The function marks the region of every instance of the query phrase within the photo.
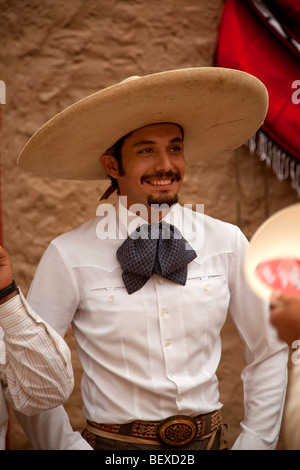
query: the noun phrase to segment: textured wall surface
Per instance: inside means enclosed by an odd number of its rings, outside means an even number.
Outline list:
[[[58,112],[74,102],[102,88],[116,83],[132,75],[141,75],[176,68],[213,65],[219,23],[223,7],[223,0],[188,0],[183,2],[174,0],[71,0],[46,0],[42,2],[38,0],[0,0],[0,28],[2,40],[0,55],[0,79],[5,81],[7,89],[6,105],[2,105],[2,122],[1,145],[3,222],[4,244],[11,256],[16,278],[26,295],[40,257],[52,238],[77,226],[95,215],[99,197],[106,188],[107,182],[77,182],[53,181],[47,178],[39,178],[21,171],[16,165],[18,153],[34,131]],[[244,147],[229,154],[216,156],[208,165],[201,162],[195,167],[188,169],[181,195],[181,203],[203,203],[207,214],[239,225],[248,238],[270,214],[298,200],[288,181],[280,183],[268,168]],[[239,431],[239,424],[243,414],[242,387],[240,381],[240,373],[243,366],[243,352],[239,338],[229,319],[223,330],[223,357],[219,372],[224,415],[230,426],[230,440],[232,444]],[[84,423],[81,414],[80,379],[81,369],[76,354],[72,332],[69,328],[66,338],[72,350],[76,381],[75,389],[66,406],[74,429],[82,430]],[[31,449],[30,444],[13,415],[10,427],[10,444],[12,449]],[[282,438],[278,448],[285,448]]]

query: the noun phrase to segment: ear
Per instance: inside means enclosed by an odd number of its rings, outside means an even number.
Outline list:
[[[105,169],[106,173],[116,179],[119,175],[118,163],[116,158],[112,155],[108,154],[103,154],[99,159],[101,164],[102,164]]]

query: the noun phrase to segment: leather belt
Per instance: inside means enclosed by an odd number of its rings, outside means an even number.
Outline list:
[[[87,421],[87,430],[95,434],[100,436],[122,441],[148,443],[153,445],[157,444],[161,444],[166,447],[180,448],[189,444],[194,440],[199,440],[207,438],[215,431],[221,428],[222,422],[221,410],[218,410],[211,413],[203,414],[193,417],[182,415],[174,415],[160,422],[134,421],[130,423],[118,425],[119,424],[103,424]]]

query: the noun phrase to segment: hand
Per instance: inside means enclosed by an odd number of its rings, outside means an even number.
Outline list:
[[[2,246],[0,246],[0,290],[5,288],[11,284],[13,280],[12,268],[10,262],[9,256],[8,255]]]
[[[283,295],[274,293],[271,298],[270,315],[270,319],[271,323],[277,330],[279,338],[284,341],[290,346],[292,345],[293,341],[300,338],[300,297]]]

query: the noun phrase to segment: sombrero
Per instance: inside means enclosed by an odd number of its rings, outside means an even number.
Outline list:
[[[136,129],[150,124],[167,122],[179,124],[183,127],[185,139],[185,158],[190,162],[203,158],[210,158],[218,153],[235,149],[245,143],[263,123],[267,111],[268,96],[265,86],[256,78],[244,72],[229,69],[212,67],[201,67],[167,71],[127,80],[99,91],[75,103],[52,118],[35,133],[22,150],[17,161],[22,168],[33,172],[37,175],[58,178],[80,180],[103,179],[107,177],[98,158],[121,137]]]
[[[264,222],[255,233],[251,239],[245,258],[245,274],[248,282],[253,291],[261,297],[269,300],[272,292],[276,290],[289,295],[300,295],[300,202],[279,211]]]

